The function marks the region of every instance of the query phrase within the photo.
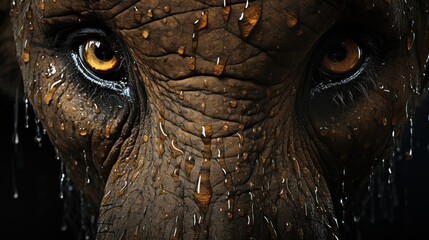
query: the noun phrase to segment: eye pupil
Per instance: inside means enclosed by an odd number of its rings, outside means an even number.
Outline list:
[[[96,46],[94,50],[94,53],[97,58],[102,61],[108,61],[112,59],[115,55],[111,48],[105,44],[100,42],[98,43],[100,44],[96,44]]]
[[[120,67],[120,62],[115,53],[110,46],[110,45],[98,40],[89,40],[80,46],[80,56],[84,63],[89,69],[95,73],[100,74],[105,74],[115,72],[119,70],[121,66]]]
[[[348,52],[347,51],[344,47],[343,44],[345,43],[338,43],[332,48],[330,50],[327,54],[327,58],[328,57],[330,61],[337,63],[345,60],[347,56]]]

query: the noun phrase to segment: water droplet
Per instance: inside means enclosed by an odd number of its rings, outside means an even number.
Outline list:
[[[290,13],[286,13],[286,26],[291,29],[295,28],[297,26],[298,22],[298,18],[292,14]]]
[[[198,44],[198,37],[197,33],[194,32],[192,35],[192,46],[193,54],[195,57],[195,52],[197,48]]]
[[[140,23],[142,18],[142,14],[138,9],[138,8],[134,6],[134,18],[135,22]]]
[[[44,0],[41,0],[40,5],[39,3],[39,7],[43,12],[45,9],[45,4]]]
[[[409,52],[413,47],[413,46],[415,39],[415,32],[412,30],[411,30],[408,37],[407,44],[407,48]]]
[[[173,158],[174,158],[180,155],[184,154],[184,152],[175,145],[175,140],[173,140],[175,139],[171,140],[171,145],[172,149],[171,153]]]
[[[287,199],[287,195],[285,190],[283,189],[281,189],[279,193],[279,197],[284,200],[286,201]]]
[[[235,100],[230,101],[230,104],[229,104],[231,108],[236,108],[237,106],[237,101]]]
[[[154,14],[153,16],[153,10],[151,9],[149,9],[147,13],[147,15],[149,18],[153,18]]]
[[[94,109],[94,113],[98,114],[101,113],[101,109],[99,107],[95,102],[93,105]]]
[[[118,197],[123,195],[128,185],[128,181],[126,180],[124,180],[123,186],[119,190],[117,194]]]
[[[225,23],[227,23],[231,12],[231,9],[230,0],[228,0],[228,2],[227,4],[227,0],[224,0],[224,2],[222,12],[223,18]]]
[[[158,146],[157,151],[158,149],[158,153],[161,157],[165,152],[165,148],[163,143],[160,143]]]
[[[53,98],[54,93],[55,93],[58,88],[60,84],[64,82],[63,77],[64,77],[64,73],[61,73],[60,75],[54,78],[52,83],[50,83],[49,89],[47,93],[44,98],[44,101],[46,105],[49,105]]]
[[[413,46],[415,39],[414,24],[414,20],[412,20],[410,26],[410,31],[408,35],[407,44],[407,48],[409,52],[413,47]]]
[[[79,130],[79,135],[84,136],[86,136],[88,133],[88,128],[86,127],[80,127]]]
[[[165,132],[162,124],[160,120],[159,125],[159,127],[162,134],[163,135],[160,135],[162,139],[165,139],[166,136],[167,138],[167,136],[166,132]]]
[[[248,153],[247,152],[243,152],[242,155],[242,160],[245,161],[248,159]]]
[[[188,60],[188,66],[189,70],[194,71],[196,68],[196,59],[194,57],[190,57]]]
[[[325,136],[329,133],[329,129],[325,126],[324,127],[320,127],[319,129],[320,131],[319,132],[321,136]]]
[[[203,101],[203,103],[201,103],[201,111],[204,115],[206,109],[206,105]]]
[[[31,20],[30,22],[29,20],[28,25],[28,29],[29,31],[33,31],[34,30],[34,26]]]
[[[54,63],[49,63],[48,67],[46,71],[46,77],[49,78],[57,72],[56,67],[52,64]]]
[[[178,48],[177,53],[182,56],[184,54],[185,50],[185,46],[183,45],[182,45]]]
[[[89,176],[89,167],[87,159],[86,151],[84,150],[82,150],[84,160],[86,168],[85,167],[86,177],[85,181],[87,185],[88,184],[91,182]]]
[[[194,191],[193,196],[196,203],[200,209],[203,213],[207,213],[212,195],[212,186],[210,182],[210,160],[205,159],[200,169],[200,170],[197,181]]]
[[[297,177],[300,178],[301,176],[300,166],[299,163],[295,157],[294,156],[292,157],[293,163],[293,169]]]
[[[208,21],[208,16],[207,11],[202,11],[201,13],[201,17],[197,20],[194,23],[194,33],[199,31],[207,27]]]
[[[169,13],[170,11],[170,7],[168,6],[164,6],[163,10],[165,13]]]
[[[245,9],[242,15],[239,20],[240,24],[239,23],[239,28],[242,38],[244,39],[248,38],[250,34],[256,25],[259,21],[262,11],[262,5],[261,3],[257,3],[254,5],[252,5],[246,8]]]
[[[181,91],[179,93],[179,99],[182,100],[184,99],[184,93],[185,92]]]
[[[110,119],[105,128],[105,136],[106,138],[110,138],[111,134],[111,129],[113,125],[113,121],[111,120]]]
[[[144,39],[148,39],[149,35],[149,30],[147,29],[145,29],[142,31],[142,35]]]
[[[24,48],[22,54],[22,60],[24,63],[28,63],[30,60],[30,46],[29,48],[28,40],[25,40],[24,44]]]
[[[35,121],[36,130],[36,134],[34,138],[35,142],[37,143],[39,147],[42,147],[42,137],[40,123],[40,119],[36,118],[35,117],[34,123]]]
[[[213,68],[214,75],[219,76],[224,72],[225,66],[224,64],[220,63],[220,58],[218,58],[217,61],[216,65]]]
[[[385,116],[384,118],[383,116],[382,121],[383,126],[387,126],[388,122],[387,118]]]
[[[292,223],[288,222],[284,225],[286,226],[286,231],[289,232],[292,230]]]

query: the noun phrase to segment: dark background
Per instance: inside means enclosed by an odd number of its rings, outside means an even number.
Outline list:
[[[18,128],[20,140],[20,145],[11,144],[14,126],[14,100],[1,96],[0,102],[1,172],[0,239],[21,239],[25,237],[32,239],[83,239],[83,234],[79,227],[79,207],[73,208],[67,201],[59,198],[60,190],[60,162],[56,159],[54,150],[49,143],[47,135],[42,134],[41,146],[34,140],[37,134],[35,119],[29,106],[29,127],[25,129],[25,108],[21,100],[18,106]],[[429,228],[429,120],[429,97],[418,109],[414,119],[413,140],[413,159],[407,160],[400,154],[395,162],[393,170],[393,183],[386,185],[386,171],[376,172],[374,188],[372,195],[362,199],[362,205],[359,216],[353,220],[347,220],[349,227],[346,231],[346,239],[413,239],[420,234],[427,235]],[[67,228],[62,230],[64,216],[77,222],[76,227],[69,224]],[[13,198],[13,186],[17,187],[19,195],[17,199]],[[409,139],[402,144],[403,149],[409,149]],[[64,210],[64,204],[69,204],[65,207],[70,210]],[[66,216],[64,212],[71,213]],[[16,180],[16,186],[12,183]]]

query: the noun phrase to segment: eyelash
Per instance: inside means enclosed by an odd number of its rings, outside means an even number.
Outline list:
[[[353,104],[355,100],[355,98],[363,96],[368,98],[370,91],[375,88],[376,84],[377,72],[378,72],[376,66],[379,61],[372,59],[368,59],[366,65],[357,76],[352,79],[350,79],[348,83],[339,85],[332,87],[325,92],[329,93],[333,101],[338,105],[347,105],[349,102]]]

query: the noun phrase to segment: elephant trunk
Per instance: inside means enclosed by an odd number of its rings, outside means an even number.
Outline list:
[[[99,225],[99,239],[117,238],[121,236],[133,237],[185,239],[206,239],[210,237],[224,239],[245,239],[253,236],[259,239],[293,237],[301,238],[306,237],[334,238],[337,228],[327,186],[313,162],[316,152],[303,152],[304,146],[311,149],[311,145],[300,130],[290,99],[295,98],[295,92],[291,89],[288,94],[278,94],[286,89],[284,84],[261,86],[236,80],[201,76],[181,80],[157,81],[145,78],[155,91],[148,92],[150,102],[147,107],[151,117],[140,121],[140,131],[136,136],[136,143],[114,166],[109,177],[100,210]],[[248,230],[236,232],[236,228]],[[306,221],[306,225],[298,224]]]

